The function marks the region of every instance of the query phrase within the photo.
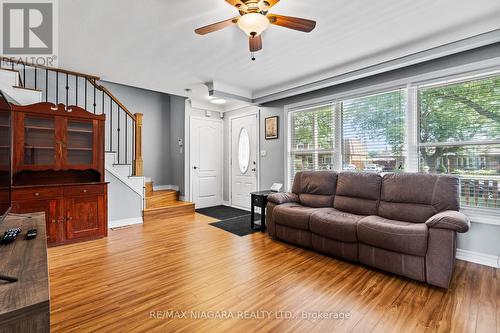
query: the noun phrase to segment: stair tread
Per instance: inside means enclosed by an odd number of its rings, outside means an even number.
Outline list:
[[[156,190],[151,193],[150,196],[157,196],[168,195],[177,194],[177,192],[176,190],[168,189],[166,190]]]
[[[190,202],[178,201],[172,201],[172,203],[163,205],[162,207],[151,208],[147,208],[143,210],[149,212],[154,211],[158,211],[166,209],[170,209],[180,207],[178,208],[182,207],[193,206],[194,209],[194,203]]]
[[[21,86],[13,86],[13,88],[25,90],[30,91],[38,92],[42,93],[42,90],[30,88],[26,88]]]

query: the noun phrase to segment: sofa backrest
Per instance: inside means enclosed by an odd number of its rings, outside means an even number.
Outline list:
[[[292,192],[298,195],[302,205],[317,208],[333,207],[333,203],[337,180],[337,173],[329,171],[319,171],[315,172],[300,172],[295,175]]]
[[[347,212],[360,215],[377,215],[378,203],[379,203],[382,178],[379,174],[375,173],[342,172],[338,176],[337,186],[334,203],[334,208]]]
[[[453,210],[458,211],[460,207],[459,192],[459,181],[457,177],[445,175],[435,175],[411,173],[396,173],[384,175],[382,182],[381,202],[379,206],[378,215],[385,218],[417,223],[424,223],[432,216],[442,211],[449,210]]]

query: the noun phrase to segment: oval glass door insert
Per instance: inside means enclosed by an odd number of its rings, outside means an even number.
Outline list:
[[[239,135],[238,152],[238,160],[239,168],[241,173],[244,174],[247,172],[249,166],[250,160],[250,144],[248,132],[246,128],[242,128]]]

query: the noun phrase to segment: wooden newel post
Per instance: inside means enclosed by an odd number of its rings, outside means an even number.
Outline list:
[[[135,146],[134,169],[134,176],[143,176],[143,168],[142,145],[142,133],[143,113],[136,113],[135,115],[136,119],[135,124]]]

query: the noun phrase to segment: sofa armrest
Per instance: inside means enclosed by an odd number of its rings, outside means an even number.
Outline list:
[[[428,220],[426,221],[426,225],[430,228],[443,229],[447,229],[461,233],[464,233],[468,231],[470,226],[470,222],[467,216],[462,213],[455,211],[444,211],[433,216]]]
[[[275,193],[268,196],[268,201],[269,201],[278,205],[284,204],[287,203],[297,203],[299,202],[299,198],[296,194],[292,193]]]

